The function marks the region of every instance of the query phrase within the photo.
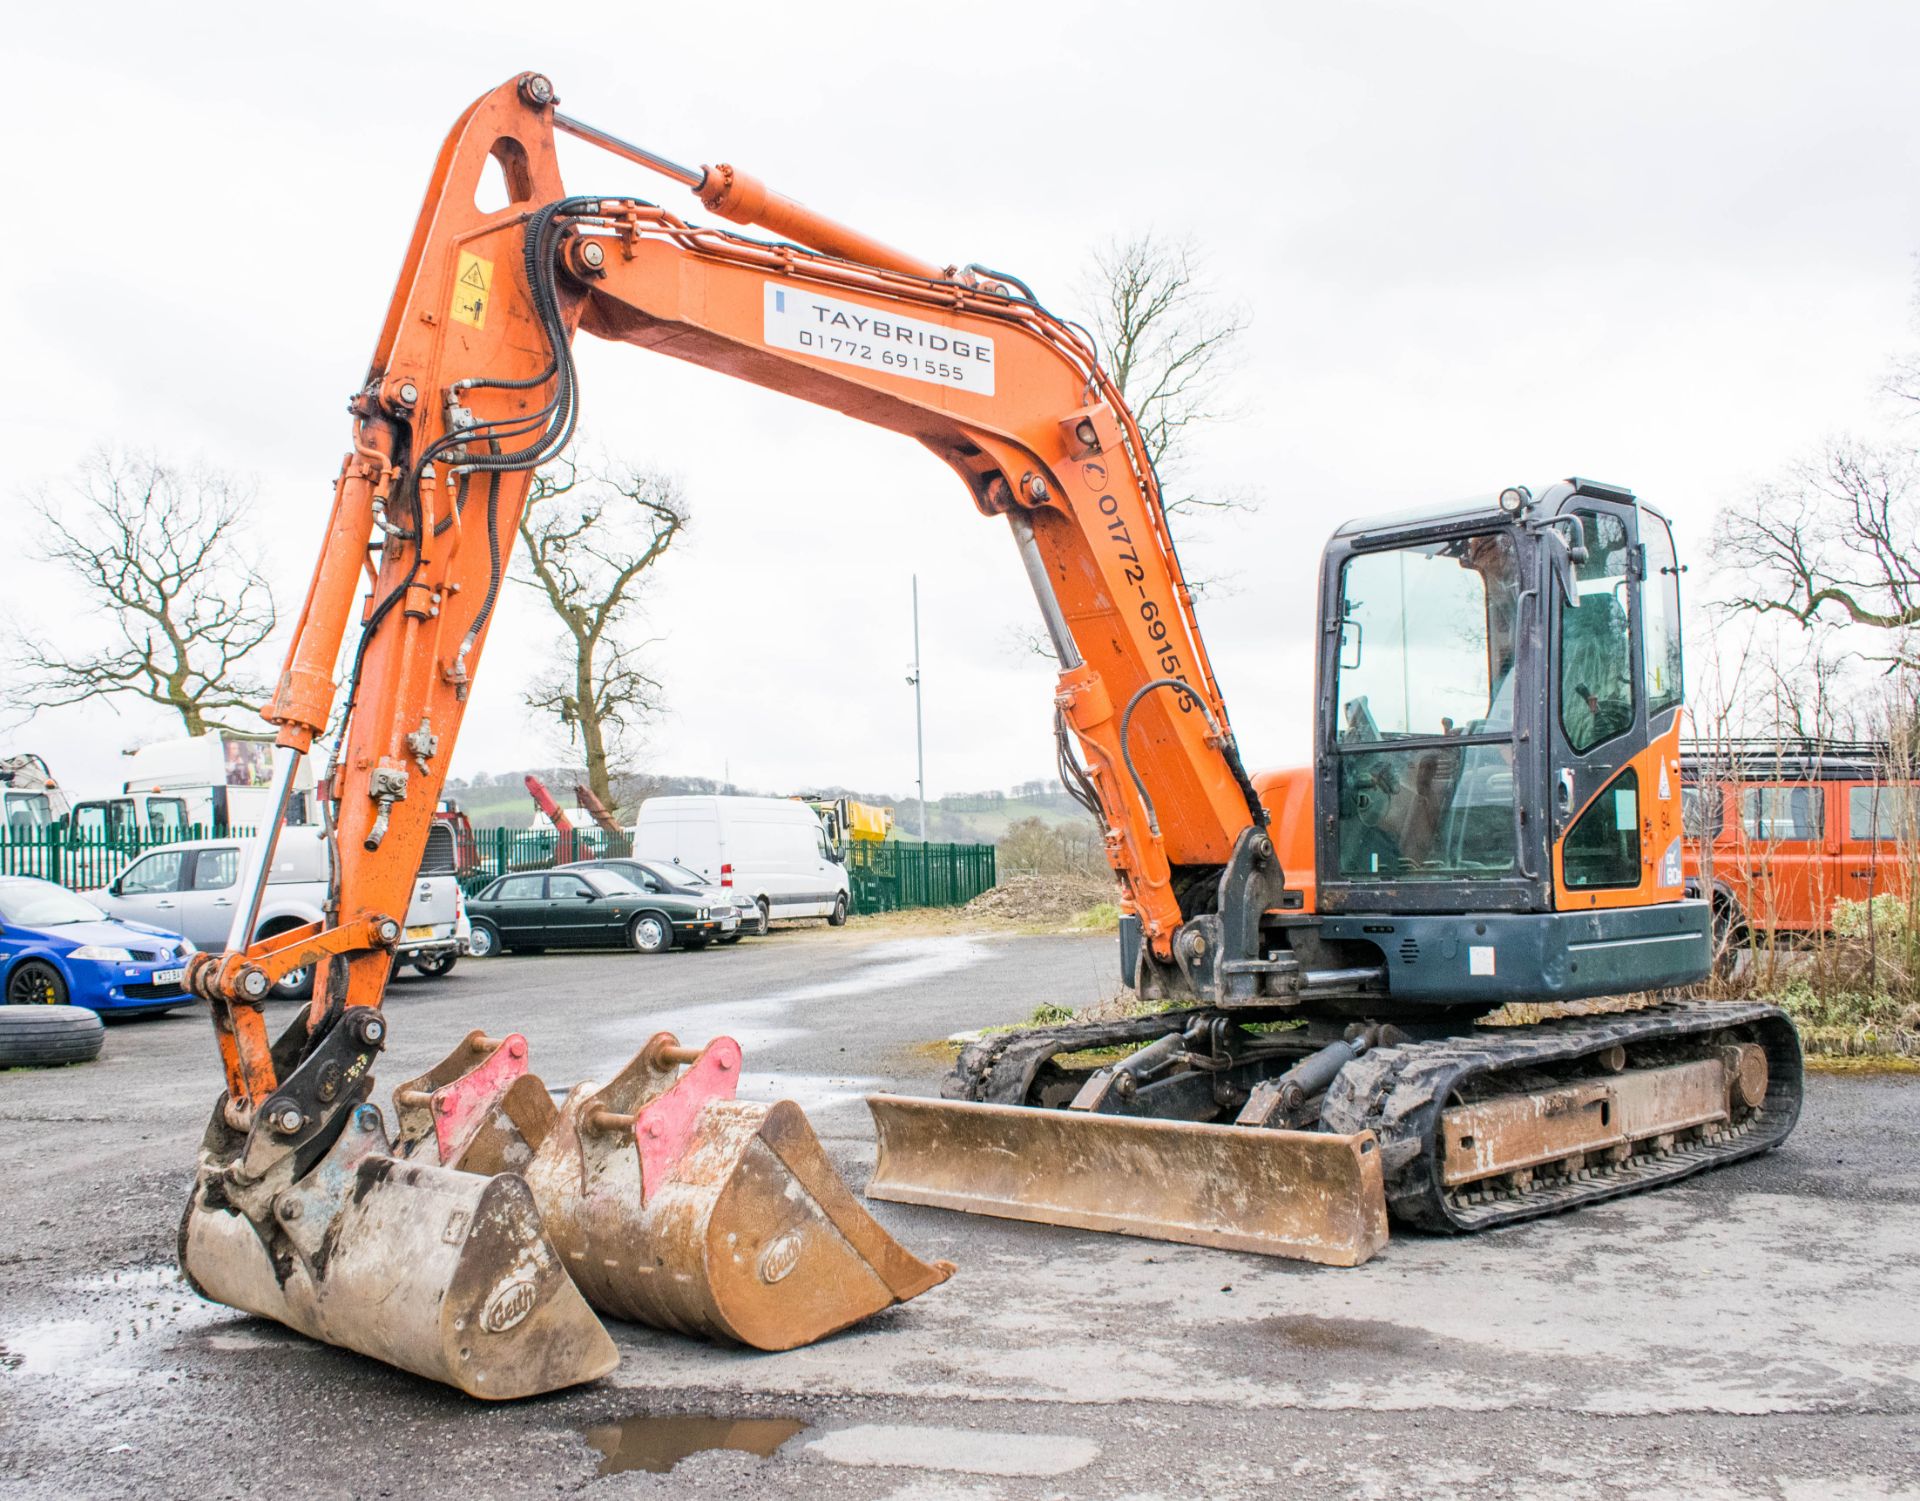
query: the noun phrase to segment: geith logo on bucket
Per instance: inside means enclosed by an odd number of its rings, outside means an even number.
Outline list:
[[[501,1284],[488,1299],[481,1316],[481,1325],[488,1332],[496,1334],[505,1332],[524,1320],[532,1311],[536,1301],[536,1290],[533,1280],[519,1277]]]

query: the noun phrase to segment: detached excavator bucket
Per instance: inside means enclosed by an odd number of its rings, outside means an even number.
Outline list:
[[[338,1136],[311,1166],[225,1124],[224,1099],[214,1112],[202,1150],[198,1177],[179,1234],[180,1265],[200,1295],[487,1399],[511,1399],[554,1390],[606,1376],[618,1363],[617,1351],[545,1236],[533,1195],[524,1180],[511,1174],[483,1176],[396,1154],[376,1105],[352,1104]]]
[[[1387,1242],[1388,1226],[1380,1158],[1371,1132],[1344,1135],[1186,1122],[1079,1111],[879,1095],[867,1098],[878,1134],[878,1159],[867,1197],[1345,1266],[1363,1264]]]
[[[581,1084],[570,1094],[526,1175],[549,1233],[585,1297],[603,1313],[772,1351],[790,1349],[817,1340],[945,1281],[954,1271],[949,1262],[924,1263],[903,1249],[874,1221],[842,1182],[797,1104],[754,1104],[733,1099],[742,1063],[739,1044],[723,1036],[696,1053],[660,1033],[607,1085]]]

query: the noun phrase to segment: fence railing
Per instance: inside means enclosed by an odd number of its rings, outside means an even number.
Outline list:
[[[13,829],[0,832],[0,876],[36,876],[80,891],[105,886],[142,854],[158,846],[202,838],[251,838],[252,829],[218,829],[197,825],[128,828],[110,832],[76,831],[71,825],[55,824],[32,831]]]
[[[984,844],[924,844],[891,841],[881,842],[855,841],[849,845],[847,859],[853,912],[867,914],[907,908],[960,906],[993,887],[997,880],[995,847]]]
[[[633,840],[629,833],[611,834],[596,827],[561,834],[551,830],[520,830],[503,827],[474,830],[471,849],[461,849],[460,883],[469,896],[497,877],[508,872],[547,869],[581,860],[631,857]]]

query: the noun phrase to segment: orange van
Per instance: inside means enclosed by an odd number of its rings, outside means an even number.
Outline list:
[[[1724,951],[1769,936],[1791,940],[1831,932],[1836,902],[1889,893],[1905,898],[1909,882],[1899,846],[1916,838],[1915,779],[1889,777],[1886,744],[1856,741],[1753,741],[1682,742],[1682,779],[1685,881],[1688,894],[1712,898],[1716,946]]]

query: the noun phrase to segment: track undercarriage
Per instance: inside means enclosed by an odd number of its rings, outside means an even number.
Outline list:
[[[1799,1041],[1785,1013],[1765,1005],[1683,1002],[1513,1026],[1466,1018],[1382,1022],[1277,1010],[1208,1007],[998,1034],[967,1046],[942,1091],[949,1103],[875,1100],[882,1149],[874,1196],[1350,1264],[1373,1254],[1386,1232],[1338,1198],[1376,1197],[1400,1224],[1441,1232],[1473,1233],[1667,1183],[1768,1151],[1793,1129],[1803,1087]],[[1311,1199],[1262,1245],[1235,1221],[1270,1212],[1277,1193]],[[1358,1167],[1337,1186],[1327,1173],[1333,1143],[1352,1147]],[[1089,1169],[1113,1169],[1095,1205],[1075,1178]],[[977,1170],[1011,1153],[1028,1159],[1021,1174]],[[1181,1176],[1211,1173],[1238,1183],[1182,1185]],[[974,1168],[952,1162],[958,1146]]]

